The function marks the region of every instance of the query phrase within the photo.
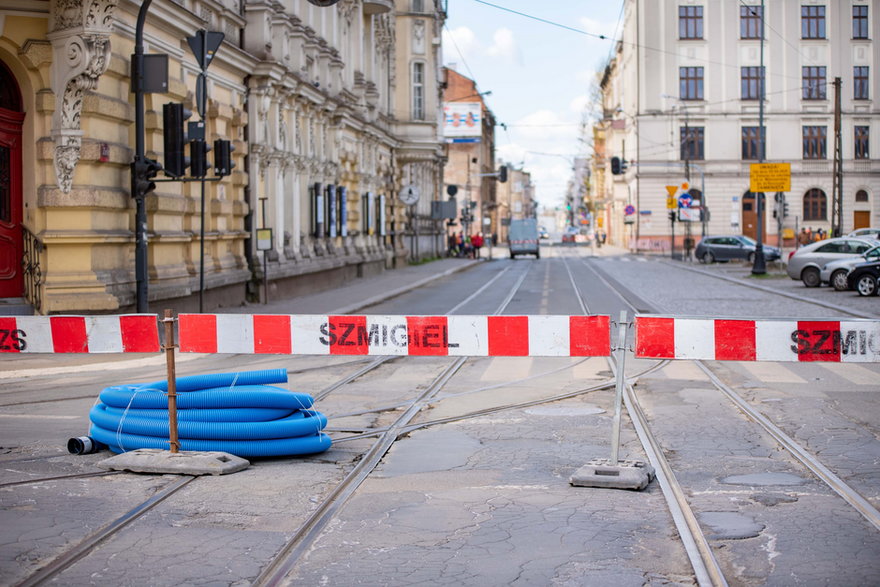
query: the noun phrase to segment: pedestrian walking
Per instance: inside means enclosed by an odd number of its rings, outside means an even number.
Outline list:
[[[474,258],[479,259],[481,249],[484,243],[482,233],[476,233],[471,239],[472,244],[474,251]]]
[[[798,246],[805,246],[811,242],[811,238],[807,228],[804,226],[798,236]]]

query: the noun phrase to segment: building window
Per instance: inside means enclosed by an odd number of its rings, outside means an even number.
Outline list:
[[[869,126],[854,126],[854,159],[869,159]]]
[[[680,131],[681,145],[681,160],[704,160],[704,127],[681,127]]]
[[[857,5],[853,7],[852,15],[853,33],[853,39],[868,39],[868,5]]]
[[[412,11],[415,12],[424,12],[424,0],[412,0]]]
[[[869,201],[868,194],[866,190],[858,190],[855,195],[855,202],[867,202]]]
[[[680,67],[680,86],[679,95],[682,100],[703,100],[703,67]]]
[[[803,159],[826,159],[827,126],[803,126]]]
[[[801,6],[802,36],[803,39],[822,39],[826,38],[825,31],[825,6]]]
[[[740,39],[760,39],[761,35],[761,22],[763,7],[759,6],[740,6]]]
[[[703,39],[703,6],[679,6],[679,39]]]
[[[413,63],[412,76],[412,116],[414,120],[425,120],[425,105],[424,100],[425,96],[424,79],[424,64],[420,62]]]
[[[853,98],[859,100],[865,100],[869,99],[869,83],[868,85],[869,70],[869,66],[854,66],[853,71],[853,89],[854,93]]]
[[[760,159],[760,151],[761,147],[760,134],[760,127],[756,126],[751,126],[747,127],[742,127],[741,137],[742,145],[742,160],[756,160]]]
[[[825,194],[821,189],[813,188],[806,192],[803,198],[803,207],[804,221],[823,221],[827,219],[827,199]]]
[[[826,99],[826,66],[802,66],[802,78],[803,82],[802,91],[802,98],[805,100],[822,100]]]
[[[746,67],[741,67],[741,99],[746,100],[756,100],[760,99],[761,84],[763,76],[763,68],[755,66],[750,66]]]

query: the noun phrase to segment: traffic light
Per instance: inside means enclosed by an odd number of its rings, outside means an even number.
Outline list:
[[[189,160],[185,156],[185,150],[186,136],[184,130],[184,121],[191,117],[192,112],[179,103],[168,103],[163,105],[164,156],[165,160],[164,171],[167,176],[176,178],[184,175],[186,169],[189,165]]]
[[[508,167],[505,165],[501,165],[499,168],[499,182],[504,183],[508,180]]]
[[[210,149],[207,145],[207,141],[199,139],[190,141],[191,177],[202,178],[207,175],[208,167],[207,154]]]
[[[153,180],[162,169],[162,165],[151,159],[146,158],[141,161],[135,161],[131,163],[132,175],[132,197],[137,198],[145,196],[156,188],[156,184]]]
[[[788,202],[783,202],[783,218],[785,218],[789,216],[789,206]]]
[[[613,175],[619,175],[623,173],[628,167],[628,162],[624,158],[618,157],[611,157],[611,170]]]
[[[229,140],[223,139],[216,139],[214,143],[215,160],[214,173],[218,176],[225,176],[230,175],[235,165],[231,154],[234,150],[234,146]]]
[[[676,216],[675,210],[670,210],[668,213],[669,220],[672,222],[675,222]]]

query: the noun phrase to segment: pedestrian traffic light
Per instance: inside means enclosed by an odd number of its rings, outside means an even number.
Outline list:
[[[197,178],[201,178],[206,177],[208,169],[207,153],[210,149],[205,140],[198,139],[190,142],[191,176]]]
[[[137,198],[142,198],[157,187],[153,180],[162,169],[162,165],[151,159],[146,158],[139,161],[135,161],[131,163],[132,177],[132,197]]]
[[[189,161],[184,152],[186,137],[184,130],[184,121],[191,117],[192,112],[179,103],[166,103],[163,107],[164,158],[165,162],[164,169],[166,175],[175,178],[183,176],[186,169],[189,165]]]
[[[218,139],[214,141],[215,162],[214,171],[215,175],[223,177],[224,176],[230,175],[235,165],[232,155],[234,148],[230,140],[223,139]]]
[[[505,165],[501,165],[499,168],[499,177],[498,175],[499,182],[503,183],[507,182],[508,178],[508,167]]]

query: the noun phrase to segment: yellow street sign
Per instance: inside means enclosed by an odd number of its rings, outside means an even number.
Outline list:
[[[676,185],[666,185],[665,187],[670,198],[674,197],[676,193],[678,190],[678,186]]]
[[[674,209],[677,207],[676,204],[676,199],[673,197],[667,197],[666,206],[667,209]]]
[[[750,165],[750,191],[755,193],[760,192],[787,192],[791,190],[791,168],[790,163],[759,163]]]

